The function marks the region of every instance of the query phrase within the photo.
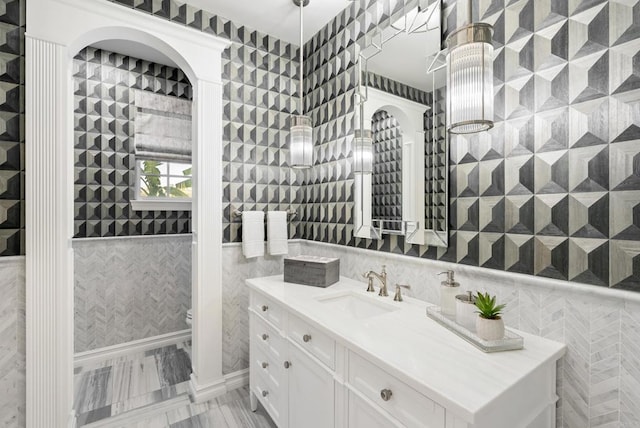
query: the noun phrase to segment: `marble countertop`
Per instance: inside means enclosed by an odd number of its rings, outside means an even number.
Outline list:
[[[389,297],[380,297],[375,293],[366,293],[366,284],[345,278],[326,289],[283,282],[283,275],[251,279],[245,281],[251,289],[264,294],[287,307],[291,312],[314,324],[335,338],[338,342],[379,365],[390,373],[470,423],[479,412],[520,380],[544,364],[557,360],[564,354],[566,348],[564,344],[515,330],[519,334],[524,337],[524,350],[486,354],[426,316],[426,307],[431,305],[423,301],[407,298],[402,302],[393,302],[393,291],[390,286]],[[316,299],[340,293],[346,291],[352,291],[372,300],[394,306],[401,309],[360,320],[347,317],[334,310],[329,310]]]

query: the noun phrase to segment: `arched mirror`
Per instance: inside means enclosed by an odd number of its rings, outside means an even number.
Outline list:
[[[371,239],[384,239],[384,235],[403,235],[406,243],[448,247],[448,138],[445,129],[445,91],[446,79],[444,57],[441,51],[441,10],[439,1],[422,0],[415,7],[394,13],[389,21],[364,42],[359,55],[360,83],[356,97],[357,110],[354,142],[355,212],[355,237]]]
[[[356,160],[354,168],[356,185],[355,199],[356,209],[356,236],[371,239],[381,239],[384,234],[404,235],[409,243],[424,244],[424,205],[419,195],[424,195],[424,180],[415,179],[424,175],[424,149],[425,137],[423,129],[424,116],[429,107],[376,89],[368,88],[368,98],[359,111],[363,118],[354,143]]]

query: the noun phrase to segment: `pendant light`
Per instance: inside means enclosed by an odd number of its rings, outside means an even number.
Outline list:
[[[372,130],[360,129],[355,131],[354,144],[354,173],[363,174],[371,174],[373,171],[373,151]]]
[[[308,5],[310,0],[293,0],[294,4],[300,8],[300,36],[299,59],[299,108],[298,106],[299,115],[292,116],[291,120],[290,137],[290,166],[293,168],[310,168],[313,164],[313,130],[311,124],[311,119],[307,116],[303,115],[304,110],[303,105],[303,64],[303,8]]]
[[[455,134],[467,134],[485,131],[493,127],[493,115],[494,111],[493,102],[493,53],[492,38],[493,28],[489,23],[472,23],[472,0],[468,0],[468,24],[456,30],[448,36],[446,42],[448,50],[447,59],[447,87],[448,95],[447,110],[448,132]]]

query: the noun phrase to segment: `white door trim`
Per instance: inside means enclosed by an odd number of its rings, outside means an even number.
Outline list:
[[[67,426],[73,421],[73,264],[73,87],[71,83],[72,58],[79,50],[95,42],[111,39],[130,40],[142,43],[165,54],[185,72],[194,87],[194,156],[193,257],[193,352],[194,390],[225,380],[222,374],[221,264],[222,236],[221,206],[222,110],[221,52],[230,44],[227,40],[101,0],[30,0],[27,6],[26,65],[26,137],[29,147],[26,153],[26,259],[27,396],[26,413],[27,427]]]

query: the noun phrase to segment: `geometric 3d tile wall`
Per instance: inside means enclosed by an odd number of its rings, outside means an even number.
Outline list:
[[[619,242],[609,247],[626,254],[636,238],[636,193],[640,188],[637,156],[640,133],[638,3],[633,1],[585,2],[514,2],[505,7],[483,0],[479,1],[480,18],[495,25],[496,116],[511,119],[507,154],[537,153],[533,161],[535,183],[530,183],[530,158],[506,159],[505,172],[508,176],[506,195],[536,192],[534,233],[558,235],[566,222],[551,195],[569,192],[570,225],[569,270],[577,272],[585,262],[583,257],[592,247],[602,251],[601,240],[610,238]],[[307,174],[287,171],[284,153],[257,147],[245,149],[244,142],[277,141],[280,149],[286,145],[286,129],[272,129],[273,124],[285,120],[276,113],[296,108],[287,97],[296,95],[295,80],[285,81],[295,74],[295,49],[269,37],[240,28],[215,15],[183,4],[146,2],[133,6],[139,10],[227,38],[237,44],[237,56],[250,59],[253,71],[227,65],[225,93],[239,102],[225,105],[226,136],[224,151],[230,160],[224,165],[225,183],[225,222],[230,222],[230,204],[249,201],[248,209],[310,202],[323,193],[320,188],[302,192],[300,187]],[[355,43],[365,35],[354,30],[354,19],[362,19],[363,11],[348,9],[336,19],[337,26],[328,25],[306,47],[320,53],[322,47],[329,47],[335,56],[325,59],[332,71],[314,62],[307,94],[322,88],[320,115],[315,118],[330,128],[316,131],[322,140],[338,147],[327,162],[321,155],[322,173],[340,171],[334,183],[342,214],[332,217],[341,220],[334,225],[338,233],[306,223],[291,226],[294,234],[298,229],[312,239],[335,237],[342,243],[354,244],[351,228],[349,167],[339,164],[349,157],[353,107],[349,101],[357,78],[354,72]],[[6,41],[0,48],[3,66],[0,81],[0,255],[9,255],[22,253],[23,217],[23,104],[22,35],[24,31],[20,2],[10,2],[0,20]],[[485,180],[480,189],[480,242],[491,242],[492,237],[483,235],[530,226],[530,221],[515,213],[519,198],[508,200],[492,194],[485,202],[482,192],[503,177],[489,173],[493,167],[480,165],[480,176]],[[610,286],[628,284],[628,265],[611,265]],[[237,241],[239,226],[225,223],[225,241]],[[85,221],[88,233],[102,234],[102,224],[97,219]],[[149,231],[162,219],[146,217],[139,228]],[[118,234],[128,229],[124,222],[115,220],[107,228]],[[313,210],[300,210],[310,224],[322,218]],[[405,245],[402,251],[426,256],[434,252]],[[95,131],[106,123],[85,119],[82,125]],[[269,54],[293,58],[290,65],[269,58]],[[445,25],[456,26],[462,18],[446,15]],[[93,200],[101,199],[97,187],[85,189]],[[604,226],[607,202],[611,213],[609,233]],[[245,167],[244,162],[266,162],[266,168]],[[107,143],[93,141],[97,145],[125,145],[119,138]],[[313,172],[308,186],[326,179]],[[86,205],[91,215],[98,217],[98,205]],[[610,26],[608,36],[596,30],[600,24]],[[256,123],[256,129],[243,129],[239,123]],[[489,137],[498,133],[504,127],[499,121]],[[531,125],[527,114],[533,114],[533,134],[526,131]],[[450,13],[455,11],[455,2],[445,2]],[[104,205],[106,213],[117,211],[116,206]],[[124,182],[127,175],[121,172],[114,181]],[[528,168],[514,176],[514,166]],[[533,9],[536,22],[526,21]],[[241,103],[255,100],[255,109]],[[84,107],[93,112],[100,106],[96,104]],[[243,85],[255,85],[256,91],[246,90]],[[571,172],[564,171],[568,155]],[[475,175],[474,167],[461,167]],[[149,88],[148,78],[139,82]],[[461,176],[461,183],[468,183],[468,177]],[[243,185],[247,178],[256,184]],[[123,157],[110,161],[125,163]],[[260,63],[265,73],[257,72]]]
[[[241,242],[241,222],[231,214],[235,210],[295,210],[300,214],[290,222],[289,238],[297,237],[297,226],[302,216],[300,205],[302,198],[300,187],[304,173],[288,168],[289,120],[291,115],[298,113],[298,84],[296,78],[298,67],[295,47],[228,22],[223,25],[220,17],[211,17],[212,28],[222,30],[219,35],[232,41],[231,46],[224,51],[222,59],[223,71],[223,242]],[[334,157],[335,149],[325,153],[329,158]]]
[[[355,240],[351,223],[353,183],[351,165],[354,110],[353,95],[359,78],[356,68],[358,47],[377,25],[391,21],[405,7],[412,7],[416,0],[400,0],[380,14],[374,2],[352,3],[305,44],[305,112],[312,116],[316,142],[316,167],[304,172],[276,173],[275,167],[284,165],[282,158],[264,148],[245,147],[265,135],[264,131],[243,130],[239,119],[259,122],[266,114],[234,104],[226,109],[230,123],[226,131],[225,162],[225,189],[225,222],[230,220],[230,204],[248,201],[250,208],[265,207],[271,200],[298,205],[302,221],[294,226],[299,237],[509,270],[615,287],[635,288],[636,192],[640,190],[637,147],[640,135],[639,1],[581,1],[523,0],[511,2],[478,0],[473,18],[494,24],[494,47],[495,127],[481,138],[458,138],[451,143],[450,224],[452,228],[449,249],[437,250],[405,244],[400,236],[381,242]],[[293,76],[285,61],[292,48],[236,27],[221,18],[184,4],[143,2],[133,7],[149,13],[227,38],[238,44],[246,44],[268,54],[285,52],[284,75]],[[269,88],[278,88],[284,97],[242,87],[265,79],[233,67],[226,70],[236,81],[224,92],[240,104],[254,99],[278,109],[287,104],[286,96],[296,94],[295,86],[266,77]],[[465,22],[455,0],[445,0],[443,10],[444,34]],[[267,115],[269,141],[286,141],[280,119]],[[225,223],[225,240],[236,240],[239,227]],[[274,169],[257,171],[258,163],[266,159]],[[241,54],[264,64],[263,55]],[[268,186],[277,182],[289,187],[283,191]],[[283,64],[273,60],[269,72]],[[478,221],[469,221],[478,207]],[[478,198],[471,203],[457,198]],[[614,262],[614,254],[625,255]],[[249,186],[239,184],[249,178]]]
[[[639,1],[617,1],[575,2],[550,0],[503,2],[480,0],[474,9],[478,20],[494,24],[494,75],[496,126],[484,135],[451,138],[450,149],[449,221],[451,232],[449,248],[441,251],[405,244],[401,237],[392,237],[383,242],[356,239],[349,235],[337,243],[495,268],[598,285],[639,289],[634,268],[636,240],[640,239],[640,129],[640,24]],[[343,133],[322,132],[339,122],[341,131],[351,132],[354,107],[349,98],[353,93],[335,83],[339,77],[349,85],[357,82],[355,60],[343,61],[342,54],[350,54],[378,24],[386,25],[395,17],[378,13],[374,3],[352,4],[305,45],[309,58],[305,72],[310,81],[308,101],[320,138],[316,143],[322,147],[345,137]],[[332,228],[343,228],[350,232],[348,223],[325,224],[317,214],[331,205],[319,192],[308,192],[311,216],[303,226],[303,238],[328,241]],[[320,160],[305,182],[306,187],[327,182],[344,185],[334,177],[335,163]],[[464,23],[464,16],[459,16],[456,1],[444,1],[444,33]],[[384,78],[368,75],[368,84],[385,89]],[[387,9],[392,12],[415,4],[409,0]],[[626,254],[613,261],[616,254]]]
[[[24,60],[25,1],[3,1],[3,7],[0,11],[0,256],[10,256],[24,254]]]
[[[75,139],[74,158],[75,222],[75,237],[95,237],[186,233],[190,231],[190,211],[133,211],[130,204],[135,190],[136,171],[133,140],[135,132],[134,127],[135,109],[133,91],[140,90],[191,100],[191,86],[186,76],[178,69],[94,48],[88,46],[76,56],[73,63]]]
[[[371,119],[371,128],[373,135],[373,152],[374,156],[372,178],[372,219],[397,221],[402,219],[402,131],[396,119],[386,111],[377,111]],[[384,228],[399,229],[400,223],[384,222]]]

